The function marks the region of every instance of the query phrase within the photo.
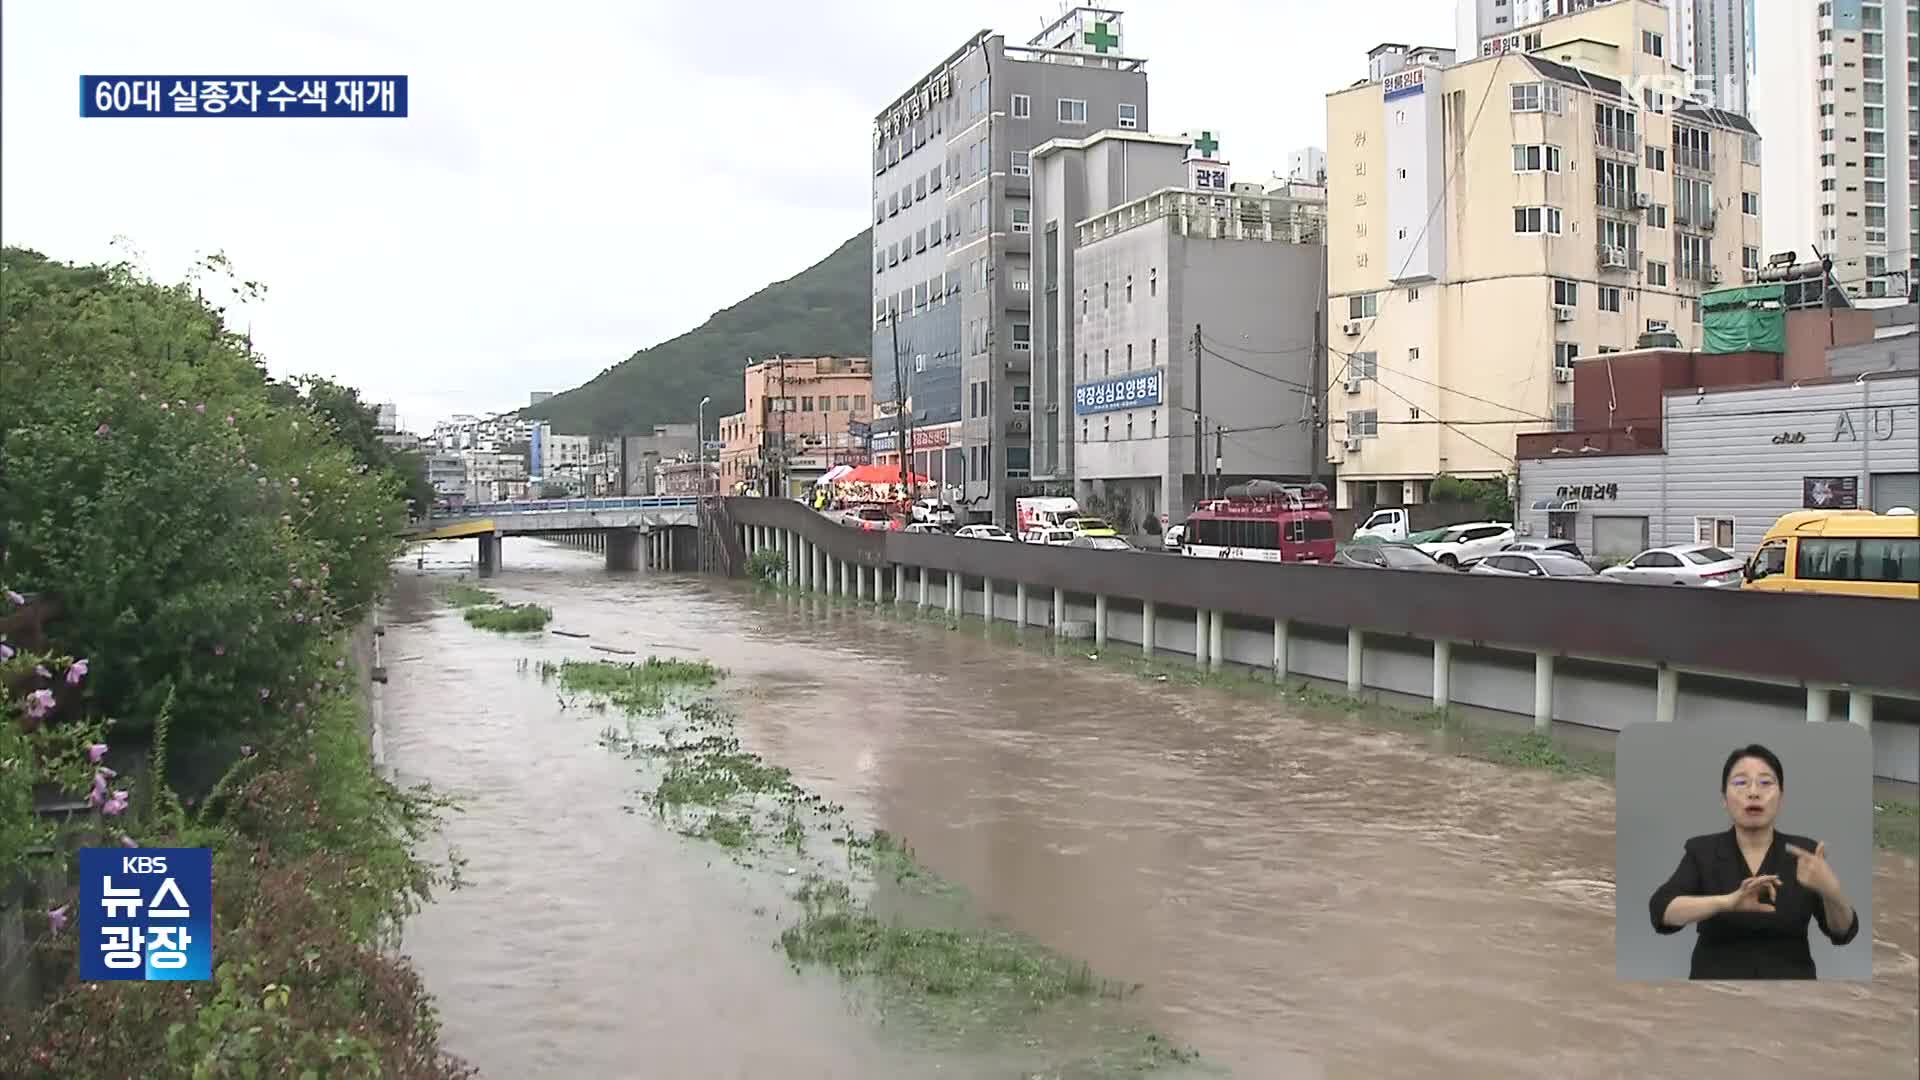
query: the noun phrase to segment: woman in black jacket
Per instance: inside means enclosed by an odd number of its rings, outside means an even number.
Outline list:
[[[1676,872],[1651,898],[1649,909],[1655,931],[1661,934],[1674,934],[1687,924],[1697,924],[1697,940],[1691,957],[1691,979],[1817,978],[1806,926],[1811,918],[1835,946],[1846,946],[1859,931],[1857,914],[1828,863],[1824,843],[1774,830],[1784,791],[1783,768],[1776,754],[1755,743],[1732,752],[1722,770],[1722,794],[1733,825],[1728,831],[1690,838]]]

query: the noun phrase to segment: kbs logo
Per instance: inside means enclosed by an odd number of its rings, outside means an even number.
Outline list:
[[[211,978],[211,852],[205,848],[149,849],[136,854],[122,849],[87,848],[80,851],[81,902],[78,917],[80,932],[80,978],[84,981],[113,980],[205,980]]]

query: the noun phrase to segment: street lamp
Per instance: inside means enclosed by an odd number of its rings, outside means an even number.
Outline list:
[[[696,430],[697,442],[697,479],[698,489],[701,494],[707,493],[706,489],[704,463],[704,410],[711,401],[710,396],[701,398],[698,409]]]

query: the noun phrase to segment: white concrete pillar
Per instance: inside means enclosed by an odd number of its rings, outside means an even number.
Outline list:
[[[1215,672],[1221,671],[1224,664],[1224,642],[1225,624],[1224,611],[1209,611],[1209,639],[1208,656],[1210,669]]]
[[[1210,642],[1209,623],[1209,612],[1204,609],[1195,609],[1194,655],[1196,666],[1204,667],[1208,666],[1208,650]]]
[[[1025,581],[1016,582],[1016,611],[1015,622],[1017,627],[1023,628],[1027,625],[1029,600],[1029,588]]]
[[[1348,634],[1346,676],[1348,694],[1356,696],[1360,694],[1363,688],[1364,635],[1362,631],[1350,627]]]
[[[1543,735],[1550,732],[1552,719],[1554,695],[1554,671],[1555,659],[1553,654],[1544,651],[1535,653],[1534,706],[1534,731]]]
[[[906,571],[904,564],[894,564],[893,598],[896,606],[903,605],[906,601],[907,592],[905,583]]]
[[[862,601],[867,600],[867,578],[866,567],[862,564],[854,564],[853,569],[855,580],[855,587],[854,594],[856,599]]]
[[[1094,626],[1094,636],[1096,649],[1103,651],[1107,644],[1108,598],[1105,594],[1096,594],[1095,599]]]
[[[828,552],[816,543],[815,547],[816,555],[816,575],[819,593],[831,596],[834,587],[832,559]]]
[[[1857,726],[1870,729],[1872,725],[1874,702],[1874,696],[1870,690],[1854,688],[1850,691],[1849,698],[1848,721]]]
[[[917,567],[918,575],[918,591],[917,608],[924,610],[929,605],[929,590],[928,571],[925,566]]]
[[[1285,619],[1275,619],[1273,626],[1273,650],[1272,669],[1277,682],[1284,682],[1289,671],[1290,631],[1289,621]]]
[[[1807,683],[1806,718],[1809,723],[1824,723],[1829,721],[1831,708],[1831,688],[1825,684]]]
[[[836,560],[838,564],[838,575],[839,595],[844,598],[851,595],[851,583],[849,579],[852,575],[853,566],[847,559]]]
[[[950,615],[956,617],[963,613],[964,599],[964,579],[962,575],[949,571],[946,576],[947,588],[947,608]]]
[[[1432,665],[1432,703],[1435,708],[1444,709],[1450,706],[1451,641],[1444,639],[1437,639],[1433,642]]]
[[[1663,663],[1656,670],[1656,703],[1655,722],[1670,723],[1676,721],[1679,684],[1677,669]]]
[[[1155,605],[1153,601],[1144,601],[1142,611],[1142,656],[1151,658],[1154,654],[1155,648],[1155,633],[1157,626],[1157,618]]]
[[[1053,609],[1052,613],[1053,631],[1056,636],[1064,636],[1065,608],[1065,591],[1059,587],[1055,587],[1053,591]]]
[[[982,587],[983,601],[983,616],[986,622],[990,624],[995,620],[995,597],[996,587],[992,578],[984,578]]]

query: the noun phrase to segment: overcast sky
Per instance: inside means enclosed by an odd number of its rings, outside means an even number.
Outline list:
[[[1021,44],[1060,10],[1049,0],[910,5],[873,0],[719,6],[678,0],[554,0],[546,5],[409,2],[223,3],[210,0],[9,0],[0,11],[0,239],[73,262],[111,258],[115,236],[127,236],[156,277],[179,279],[198,252],[224,250],[243,276],[267,282],[271,293],[240,316],[277,374],[323,373],[360,387],[367,401],[396,401],[403,425],[421,431],[447,415],[521,407],[531,390],[563,390],[819,259],[868,223],[872,181],[868,161],[872,116],[977,30],[990,27]],[[1363,6],[1314,0],[1137,1],[1124,7],[1124,53],[1149,59],[1151,128],[1164,133],[1211,127],[1241,180],[1284,172],[1288,150],[1324,143],[1324,94],[1365,75],[1365,51],[1383,40],[1451,45],[1453,0],[1373,0]],[[403,120],[80,119],[77,98],[81,74],[404,74],[410,77],[410,118]]]

